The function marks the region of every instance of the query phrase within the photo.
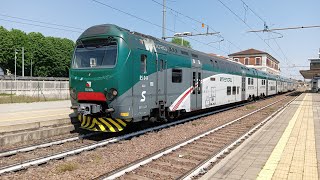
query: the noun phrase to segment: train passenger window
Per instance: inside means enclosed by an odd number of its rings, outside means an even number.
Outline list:
[[[197,58],[198,58],[198,55],[194,54],[192,54],[192,57]]]
[[[196,78],[196,72],[193,72],[193,92],[191,93],[195,94]]]
[[[198,94],[201,94],[201,74],[199,71],[198,76]]]
[[[228,86],[227,89],[227,95],[231,95],[231,86]]]
[[[251,85],[255,84],[254,83],[254,79],[252,77],[251,79]]]
[[[182,81],[182,70],[180,69],[172,69],[172,83],[181,83]]]
[[[251,80],[250,79],[252,78],[248,78],[248,85],[250,85],[251,84]]]
[[[236,86],[233,86],[232,89],[232,94],[235,95],[236,93]]]
[[[184,51],[181,51],[181,54],[189,56],[187,55],[189,55],[188,52]]]
[[[140,71],[140,72],[144,74],[145,73],[147,73],[147,56],[143,54],[141,56]]]
[[[237,90],[237,94],[239,94],[239,91],[240,87],[238,85]]]

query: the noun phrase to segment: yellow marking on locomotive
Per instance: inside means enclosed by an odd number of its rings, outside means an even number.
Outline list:
[[[91,124],[91,119],[87,119],[87,124],[86,122],[85,126],[82,126],[86,128]]]
[[[116,132],[114,128],[111,126],[113,125],[111,125],[102,118],[99,118],[99,120],[109,128],[111,132]]]
[[[93,118],[91,125],[87,128],[89,129],[93,129],[95,125],[97,122],[96,118]]]
[[[83,116],[82,118],[81,122],[82,120],[81,124],[82,128],[86,123],[86,120]]]
[[[123,129],[121,126],[112,119],[111,118],[107,118],[108,121],[109,119],[109,123],[110,122],[116,126],[119,131],[122,131]]]
[[[81,123],[81,117],[83,117],[79,114],[78,117],[78,119]]]
[[[102,125],[98,120],[97,122],[98,126],[100,127],[101,131],[107,132],[104,126],[103,127],[103,123]]]
[[[129,112],[123,112],[119,114],[121,115],[119,116],[124,116],[125,117],[129,116]]]
[[[125,127],[126,127],[127,124],[120,119],[117,118],[116,120]]]

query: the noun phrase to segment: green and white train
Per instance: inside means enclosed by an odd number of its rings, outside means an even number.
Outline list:
[[[238,63],[211,56],[198,51],[173,44],[150,36],[135,32],[110,24],[92,26],[82,33],[77,41],[70,70],[70,92],[73,109],[77,111],[82,128],[94,131],[115,132],[123,130],[127,124],[144,120],[151,121],[163,121],[176,118],[183,113],[205,109],[237,102],[249,100],[294,90],[296,86],[292,80],[270,74],[250,68]]]

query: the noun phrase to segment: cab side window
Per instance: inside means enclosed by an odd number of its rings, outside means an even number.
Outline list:
[[[141,56],[140,63],[140,70],[141,74],[143,74],[147,73],[147,55],[142,54]]]

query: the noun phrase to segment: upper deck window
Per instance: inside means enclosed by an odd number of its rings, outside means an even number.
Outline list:
[[[72,63],[72,67],[77,69],[78,68],[102,68],[104,67],[109,68],[114,67],[116,63],[118,50],[116,42],[105,39],[94,39],[96,40],[84,41],[79,41],[75,50],[73,59]]]

